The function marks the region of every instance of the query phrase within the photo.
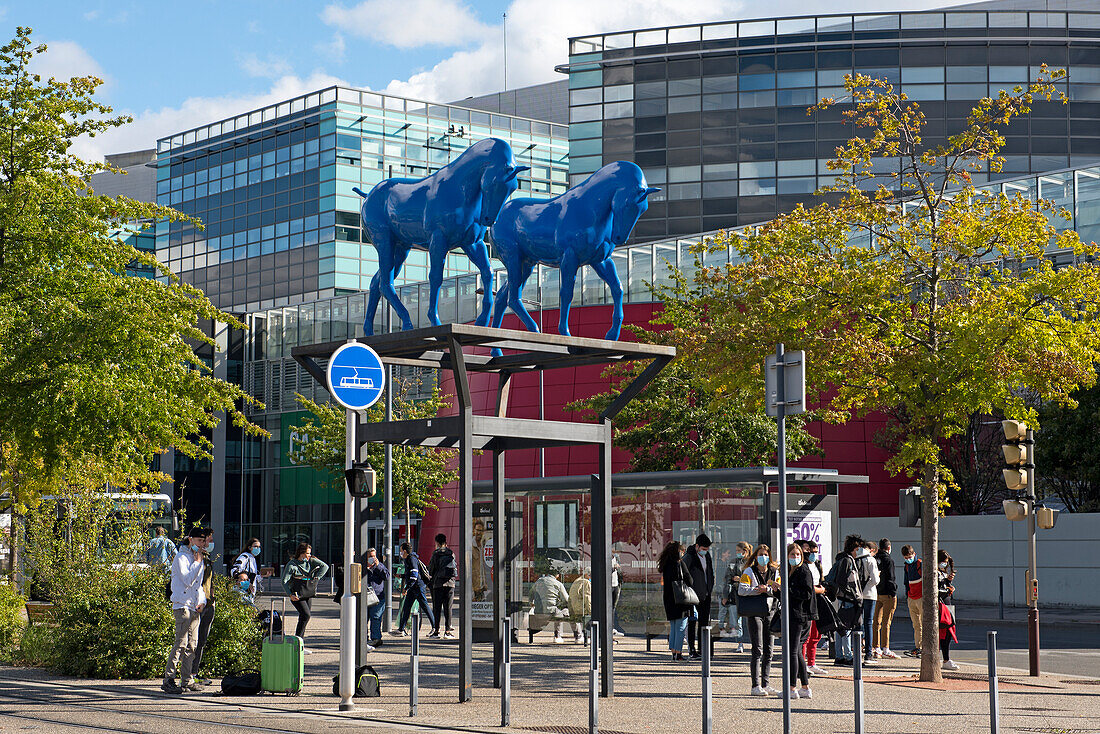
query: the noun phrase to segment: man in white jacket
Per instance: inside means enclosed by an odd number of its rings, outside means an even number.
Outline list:
[[[192,667],[201,614],[207,602],[202,587],[205,566],[203,560],[203,530],[195,527],[191,532],[187,545],[176,556],[171,565],[171,600],[175,622],[175,643],[169,655],[161,688],[167,693],[180,694],[185,690],[198,691],[203,689],[195,680]],[[174,681],[178,671],[180,678],[180,685]]]

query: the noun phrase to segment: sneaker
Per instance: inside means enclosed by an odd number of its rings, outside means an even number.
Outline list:
[[[408,635],[404,630],[398,629],[394,629],[390,631],[391,636],[400,637]]]
[[[781,693],[780,690],[770,685],[764,686],[765,694],[777,695]]]
[[[744,653],[744,644],[741,642],[738,643],[737,652],[740,653]]]
[[[436,638],[440,636],[440,634],[438,630],[432,629],[425,638]]]
[[[613,637],[620,637],[625,636],[625,632],[624,632],[620,630],[614,630],[613,633]]]
[[[819,649],[827,649],[829,644],[828,640],[823,638],[822,640],[818,642],[817,647]]]
[[[583,644],[585,641],[583,636],[581,635],[575,635],[573,640],[575,645],[576,644]]]
[[[852,667],[854,664],[854,660],[851,658],[839,658],[835,660],[834,665],[839,666]]]
[[[369,653],[375,651],[376,649],[375,647],[369,644],[365,645],[365,651]]]
[[[899,655],[888,649],[882,650],[882,658],[887,659],[897,659]]]
[[[374,639],[368,641],[370,646],[375,648],[380,647],[384,644],[382,639]]]
[[[798,689],[797,693],[799,698],[810,699],[812,698],[812,691],[808,686]]]
[[[827,671],[815,665],[808,667],[808,672],[813,675],[821,676],[828,675]]]
[[[194,679],[181,687],[185,691],[198,692],[202,692],[205,688],[199,681]]]
[[[183,689],[176,682],[174,678],[173,679],[165,678],[162,682],[161,688],[164,692],[175,695],[183,694]]]
[[[201,676],[197,676],[194,680],[203,686],[208,686],[213,684],[213,680],[207,677]]]
[[[791,687],[790,692],[790,700],[797,700],[799,696],[797,689]],[[783,698],[783,694],[782,691],[777,691],[776,696],[779,698]]]
[[[881,649],[877,647],[876,647],[872,649],[871,653],[872,657],[879,658],[881,653]]]
[[[453,630],[447,630],[444,634],[444,638],[447,639],[456,639],[457,637]]]
[[[948,660],[943,662],[942,667],[944,670],[948,670],[953,671],[958,670],[959,666],[954,661]]]
[[[697,651],[691,651],[689,654],[690,659],[695,660],[700,660],[702,657],[701,653]]]
[[[757,696],[767,696],[768,692],[764,688],[759,686],[756,686],[752,688],[750,695]]]
[[[310,655],[314,653],[313,649],[303,648],[302,652],[306,655]]]
[[[555,644],[564,644],[564,640],[563,638],[559,636],[555,636],[553,640],[554,645]]]
[[[875,663],[874,658],[869,656],[865,656],[863,659],[863,664],[866,665],[874,665]]]
[[[921,658],[921,651],[918,647],[908,651],[904,655],[915,658]]]

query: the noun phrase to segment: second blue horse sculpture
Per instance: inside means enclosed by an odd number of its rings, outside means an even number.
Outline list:
[[[550,200],[526,198],[512,199],[502,208],[492,229],[494,253],[507,268],[507,281],[496,294],[492,326],[499,327],[507,307],[511,307],[529,331],[538,331],[538,327],[523,305],[521,292],[537,263],[560,268],[560,304],[559,335],[569,335],[568,320],[577,272],[583,265],[589,265],[609,285],[614,305],[612,325],[604,338],[618,340],[623,319],[622,289],[611,254],[614,248],[627,240],[640,216],[648,209],[648,197],[661,189],[648,186],[642,170],[633,162],[619,161],[604,166],[583,182]]]
[[[449,164],[423,179],[387,179],[374,186],[369,193],[353,188],[364,199],[361,210],[362,222],[378,254],[378,269],[371,283],[364,328],[365,335],[372,335],[374,318],[380,297],[384,295],[396,312],[405,331],[414,328],[409,313],[397,296],[393,283],[412,248],[428,250],[430,294],[428,316],[431,325],[439,325],[438,300],[447,252],[460,247],[480,272],[485,295],[476,325],[488,325],[492,307],[493,275],[484,238],[487,228],[492,225],[505,201],[518,187],[517,175],[530,167],[514,165],[512,152],[508,143],[495,137],[476,142]]]

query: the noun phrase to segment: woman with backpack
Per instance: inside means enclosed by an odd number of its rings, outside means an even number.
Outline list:
[[[283,586],[298,614],[295,636],[304,638],[304,634],[311,617],[311,602],[317,591],[317,582],[327,574],[329,567],[325,562],[312,556],[312,547],[307,543],[299,543],[292,559],[287,563],[282,575]],[[303,648],[303,654],[311,654],[312,650]]]
[[[837,555],[833,565],[826,577],[826,586],[839,602],[839,607],[836,614],[839,627],[836,633],[836,656],[833,664],[840,666],[853,666],[853,651],[851,630],[858,628],[862,622],[863,598],[863,587],[855,555],[863,548],[863,539],[856,535],[850,535],[846,538],[843,551]]]
[[[938,553],[938,566],[937,570],[940,623],[939,627],[940,645],[942,660],[942,668],[946,670],[958,670],[958,665],[950,659],[950,645],[952,641],[957,642],[956,623],[954,616],[948,604],[955,590],[953,583],[956,575],[953,559],[948,552],[941,548]]]
[[[685,660],[682,650],[686,632],[688,619],[694,611],[694,606],[677,601],[676,588],[686,585],[690,589],[690,572],[683,560],[685,549],[682,544],[674,540],[667,544],[658,559],[657,566],[662,576],[664,609],[670,626],[669,637],[669,647],[673,661],[681,661]]]
[[[769,684],[773,639],[770,629],[771,618],[775,608],[775,598],[779,589],[779,579],[778,564],[770,559],[768,545],[761,544],[754,552],[745,567],[738,584],[738,613],[748,623],[751,646],[750,672],[752,685],[751,694],[758,696],[778,694],[779,690]]]

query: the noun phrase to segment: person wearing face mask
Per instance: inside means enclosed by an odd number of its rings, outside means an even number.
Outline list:
[[[239,578],[241,573],[247,574],[248,586],[244,588],[253,603],[260,587],[259,579],[272,575],[268,569],[260,570],[258,563],[258,558],[262,549],[260,541],[256,538],[250,538],[245,545],[243,550],[236,558],[230,572],[231,578]]]
[[[947,551],[940,549],[938,553],[938,566],[937,571],[940,620],[939,630],[942,667],[946,670],[958,670],[958,665],[950,659],[950,645],[952,641],[957,642],[955,619],[948,605],[955,590],[953,583],[956,575],[953,560]]]
[[[874,660],[873,655],[873,623],[874,611],[877,600],[877,588],[879,581],[879,571],[874,556],[878,549],[876,544],[866,540],[856,553],[858,574],[862,588],[862,627],[864,648],[863,652],[865,664],[872,664]]]
[[[824,587],[814,583],[809,563],[805,562],[802,547],[797,543],[792,543],[787,547],[788,579],[788,626],[790,638],[790,678],[789,682],[791,699],[813,697],[809,685],[809,674],[802,641],[808,636],[808,627],[817,616],[815,601],[816,594],[824,592]],[[801,681],[801,689],[795,687]]]
[[[195,680],[193,662],[201,614],[206,605],[206,599],[202,586],[205,567],[202,547],[205,536],[202,529],[197,528],[192,530],[187,543],[176,555],[171,564],[171,599],[173,615],[175,622],[175,641],[168,658],[161,687],[164,692],[180,695],[184,690],[201,691],[204,687]],[[178,671],[180,684],[174,682]]]
[[[897,655],[890,650],[890,633],[893,617],[897,603],[897,586],[894,562],[890,554],[891,546],[889,539],[883,538],[879,544],[879,552],[874,556],[879,572],[879,583],[877,589],[877,602],[875,608],[873,623],[874,646],[872,652],[875,658],[897,659]]]
[[[743,573],[746,561],[752,553],[753,547],[745,541],[740,541],[736,544],[735,559],[728,561],[725,568],[723,583],[723,593],[721,601],[722,606],[719,620],[723,625],[722,637],[735,637],[738,641],[737,653],[743,653],[743,625],[737,610],[737,590],[741,574]]]
[[[669,647],[673,661],[681,661],[685,660],[682,650],[688,619],[692,615],[693,605],[677,603],[674,589],[677,584],[684,583],[690,586],[691,575],[683,559],[684,555],[683,545],[678,541],[673,540],[667,544],[658,558],[657,567],[662,576],[662,600],[669,626]]]
[[[905,654],[911,657],[919,658],[921,654],[922,638],[922,575],[923,571],[921,559],[917,557],[913,545],[903,545],[902,552],[904,562],[903,575],[903,581],[906,589],[907,605],[914,633],[914,648]]]
[[[694,659],[700,658],[701,654],[696,645],[696,637],[701,642],[702,635],[700,631],[704,626],[709,626],[712,595],[715,583],[715,571],[714,562],[709,553],[712,540],[705,534],[698,535],[695,544],[687,550],[684,560],[690,572],[689,582],[699,598],[700,602],[697,607],[697,618],[689,618],[687,629],[689,656]]]
[[[843,551],[837,556],[832,567],[826,577],[826,581],[835,588],[835,596],[839,603],[837,614],[838,622],[844,626],[836,632],[836,652],[835,665],[848,666],[853,665],[853,656],[851,630],[859,626],[862,618],[863,584],[860,579],[856,555],[863,547],[863,541],[858,535],[850,535],[846,538]]]
[[[750,670],[752,687],[751,694],[758,696],[778,694],[779,690],[769,684],[773,639],[770,629],[770,621],[774,610],[779,587],[779,564],[771,561],[768,546],[761,543],[754,552],[746,566],[738,584],[739,614],[745,618],[749,628],[751,647]]]
[[[295,635],[304,639],[304,634],[311,617],[311,602],[316,593],[316,584],[310,584],[323,578],[329,570],[329,565],[317,558],[313,557],[311,545],[303,542],[298,544],[292,559],[285,566],[282,577],[283,586],[298,614]],[[312,654],[312,650],[303,647],[303,654]]]
[[[364,566],[363,576],[364,580],[374,592],[378,599],[378,603],[368,607],[368,613],[370,629],[370,645],[375,647],[382,646],[382,620],[389,606],[388,594],[389,582],[389,572],[385,565],[380,562],[375,548],[368,548],[365,555],[366,562]]]
[[[216,611],[216,603],[212,594],[213,565],[210,554],[214,551],[213,529],[205,526],[201,531],[203,535],[201,547],[204,565],[203,591],[207,600],[201,615],[196,647],[195,646],[193,670],[196,674],[201,670],[201,666],[203,654]],[[209,685],[213,682],[208,676],[196,676],[196,680],[203,685]]]
[[[825,589],[822,582],[824,575],[820,561],[818,544],[809,540],[804,540],[800,542],[803,552],[803,561],[811,576],[815,593],[813,602],[814,613],[800,641],[807,666],[808,672],[813,675],[827,675],[827,671],[817,666],[816,661],[817,650],[821,637],[817,624],[818,608],[819,603],[827,603],[824,597]]]

